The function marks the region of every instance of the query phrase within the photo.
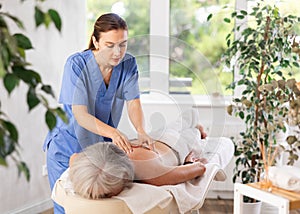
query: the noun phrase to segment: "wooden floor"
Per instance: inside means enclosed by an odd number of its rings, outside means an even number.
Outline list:
[[[206,199],[203,206],[200,210],[200,213],[207,214],[232,214],[233,212],[233,200],[213,199]]]
[[[227,200],[219,199],[206,199],[204,204],[202,208],[200,210],[200,214],[232,214],[233,212],[233,200],[231,200],[225,199]],[[53,214],[53,209],[51,209],[41,213],[39,214]],[[300,214],[300,210],[294,210],[289,213],[291,214]]]

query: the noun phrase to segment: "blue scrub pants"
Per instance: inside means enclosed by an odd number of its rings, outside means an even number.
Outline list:
[[[51,190],[52,191],[55,183],[57,180],[61,175],[69,166],[69,159],[70,157],[73,153],[81,151],[81,149],[78,143],[73,141],[76,139],[65,133],[58,133],[57,135],[53,137],[47,145],[47,162],[48,178]],[[54,214],[64,214],[65,212],[63,208],[63,207],[54,202]]]

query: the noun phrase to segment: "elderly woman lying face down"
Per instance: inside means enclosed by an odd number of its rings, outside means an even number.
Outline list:
[[[193,150],[185,157],[183,165],[179,160],[177,152],[164,142],[159,141],[155,141],[155,152],[144,146],[133,146],[133,152],[126,154],[120,149],[112,143],[98,143],[88,147],[81,152],[73,155],[70,160],[70,166],[69,177],[73,185],[74,191],[78,194],[86,198],[94,199],[111,197],[120,193],[124,188],[129,186],[134,179],[140,182],[159,186],[162,185],[172,185],[184,182],[203,175],[206,169],[203,163],[206,163],[206,160],[202,158]],[[202,138],[206,137],[202,127],[198,125],[193,131],[197,130]],[[135,145],[136,141],[132,140],[132,145]]]

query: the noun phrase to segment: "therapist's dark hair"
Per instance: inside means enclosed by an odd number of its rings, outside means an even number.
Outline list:
[[[98,42],[101,35],[101,32],[107,32],[113,30],[120,30],[118,29],[126,30],[127,32],[128,28],[126,22],[118,15],[114,13],[108,13],[100,16],[97,20],[94,25],[94,29],[89,43],[88,49],[94,50],[95,48],[94,44],[93,43],[92,36],[94,36],[95,37]]]

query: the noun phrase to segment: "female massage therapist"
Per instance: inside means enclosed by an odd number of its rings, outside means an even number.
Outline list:
[[[127,103],[128,115],[138,134],[139,142],[145,143],[151,147],[152,141],[150,137],[145,133],[143,125],[143,113],[139,97],[138,74],[136,61],[134,57],[126,53],[127,45],[128,31],[126,22],[116,14],[111,13],[100,16],[96,21],[88,49],[82,52],[74,54],[68,58],[65,65],[59,101],[64,105],[64,109],[70,122],[67,124],[58,119],[56,126],[47,136],[44,146],[44,150],[47,150],[47,165],[49,182],[52,189],[56,181],[60,176],[69,166],[69,159],[72,154],[80,152],[84,148],[98,142],[111,141],[126,153],[130,153],[132,150],[131,145],[126,136],[116,129],[117,128],[122,112],[124,101]],[[55,213],[64,213],[64,209],[55,203],[54,208]]]

